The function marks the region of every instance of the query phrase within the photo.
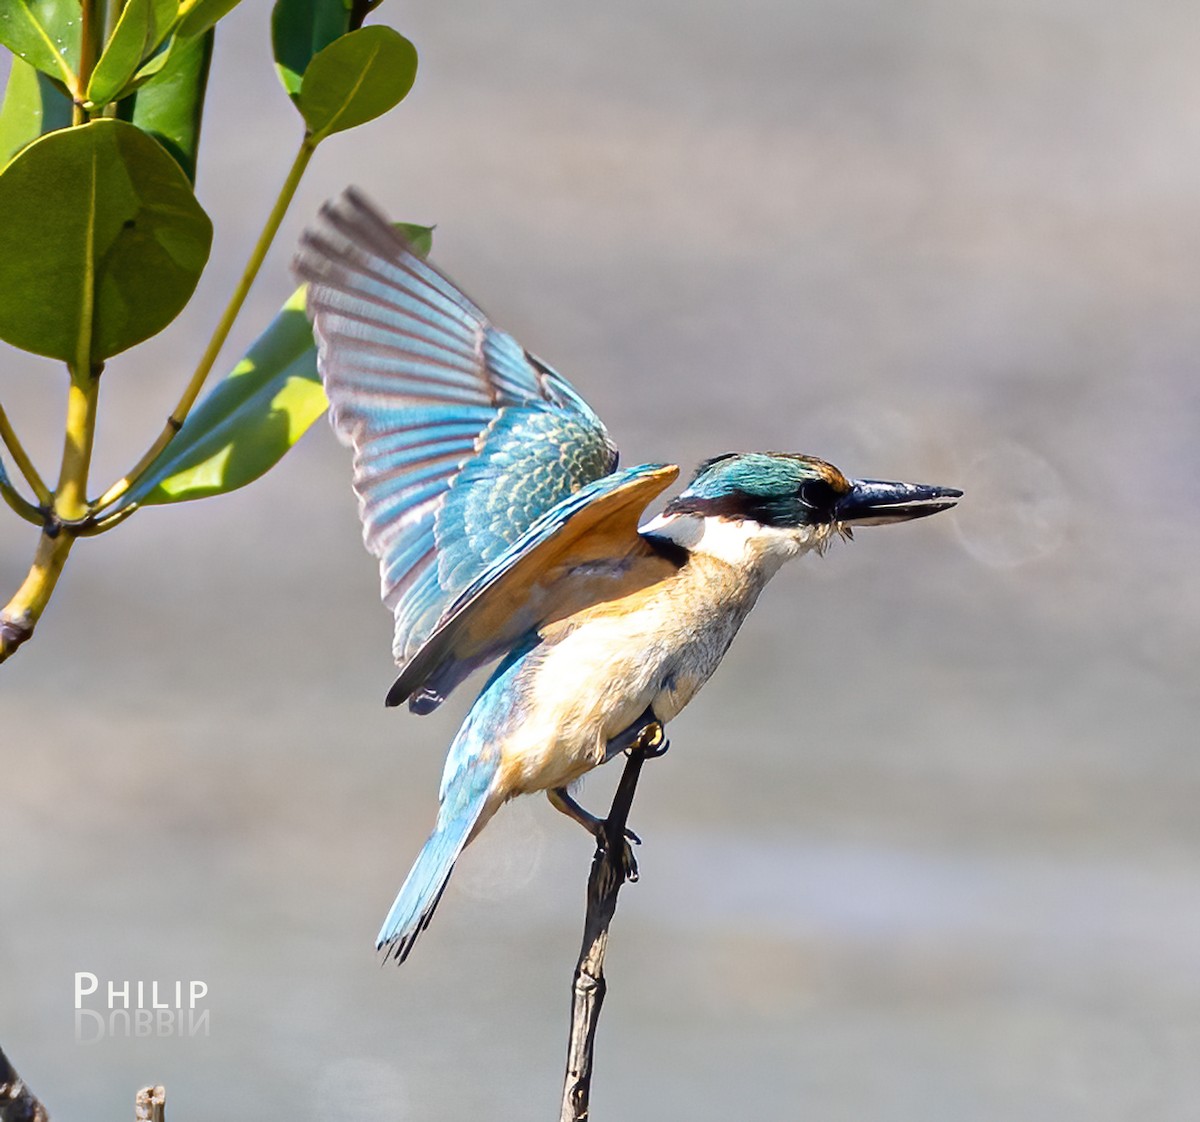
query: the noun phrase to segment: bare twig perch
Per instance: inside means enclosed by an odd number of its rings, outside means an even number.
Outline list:
[[[656,721],[641,726],[629,748],[626,764],[607,818],[600,825],[599,842],[589,876],[584,934],[573,982],[572,1016],[560,1122],[584,1122],[588,1119],[594,1043],[599,1015],[606,991],[603,966],[610,923],[615,912],[619,890],[626,880],[636,881],[639,873],[630,847],[626,822],[644,761],[666,751],[662,728]]]
[[[142,1088],[137,1094],[135,1102],[135,1122],[164,1122],[165,1114],[165,1088],[160,1086]]]
[[[49,1115],[38,1099],[13,1069],[1,1048],[0,1051],[0,1122],[49,1122]]]
[[[13,1069],[2,1049],[0,1049],[0,1122],[50,1122],[49,1115],[45,1108]],[[135,1122],[164,1122],[165,1091],[162,1086],[144,1088],[138,1092],[135,1102]]]

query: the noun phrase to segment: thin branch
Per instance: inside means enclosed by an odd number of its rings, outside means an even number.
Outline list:
[[[52,501],[51,493],[26,452],[10,422],[2,406],[0,406],[0,440],[9,450],[18,469],[24,477],[42,505],[48,507]]]
[[[0,461],[0,495],[16,514],[32,524],[40,526],[44,524],[45,520],[44,513],[18,492],[8,479],[3,467],[2,461]]]
[[[0,612],[0,664],[13,655],[31,636],[54,590],[75,538],[73,534],[62,530],[57,522],[51,522],[40,534],[31,568],[18,591]]]
[[[75,524],[69,524],[67,528],[78,537],[93,537],[104,533],[123,522],[141,507],[135,501],[130,504],[101,517],[91,515]]]
[[[0,612],[0,663],[12,656],[31,636],[53,593],[76,536],[73,526],[88,515],[86,493],[95,429],[99,379],[102,365],[72,368],[68,395],[61,472],[53,498],[53,510],[47,512],[30,569],[22,585]]]
[[[79,59],[76,78],[71,90],[73,106],[72,111],[72,126],[84,125],[89,118],[84,106],[88,84],[94,67],[102,49],[103,15],[96,11],[95,0],[81,0],[81,22]]]
[[[626,880],[636,881],[639,875],[629,844],[626,823],[644,761],[667,751],[661,724],[651,719],[639,729],[627,753],[627,760],[608,816],[600,825],[600,837],[589,875],[584,935],[572,985],[572,1014],[560,1122],[585,1122],[589,1117],[590,1090],[597,1023],[607,987],[603,972],[609,926],[616,909],[618,893]]]
[[[2,1049],[0,1049],[0,1122],[49,1122],[49,1115],[44,1107],[33,1093],[13,1069]]]

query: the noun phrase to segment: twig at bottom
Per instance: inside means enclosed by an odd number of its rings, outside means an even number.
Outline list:
[[[49,1122],[49,1115],[44,1107],[33,1093],[13,1069],[2,1049],[0,1049],[0,1122]]]
[[[165,1090],[163,1086],[143,1087],[137,1094],[135,1101],[135,1122],[164,1122],[165,1114]]]
[[[607,985],[603,972],[609,925],[615,912],[619,890],[626,879],[636,881],[638,873],[626,834],[626,823],[644,760],[662,752],[654,740],[644,744],[641,737],[630,750],[608,817],[601,824],[602,840],[593,859],[588,882],[587,907],[583,940],[572,987],[572,1017],[560,1122],[586,1122],[589,1116],[590,1089],[596,1028]],[[660,740],[662,726],[655,726]]]

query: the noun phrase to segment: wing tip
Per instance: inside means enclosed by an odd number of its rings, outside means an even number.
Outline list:
[[[314,223],[301,233],[298,250],[292,262],[292,270],[301,281],[320,284],[335,284],[339,270],[359,266],[370,255],[388,256],[408,251],[407,242],[395,229],[381,209],[376,206],[360,188],[352,185],[321,205]]]

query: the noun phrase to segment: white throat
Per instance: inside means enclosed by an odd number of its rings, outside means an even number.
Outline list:
[[[701,553],[740,569],[754,569],[766,577],[773,575],[784,561],[813,548],[822,549],[830,534],[830,526],[787,528],[768,526],[749,519],[738,519],[692,514],[661,514],[639,528],[640,532],[666,538],[691,553]]]

